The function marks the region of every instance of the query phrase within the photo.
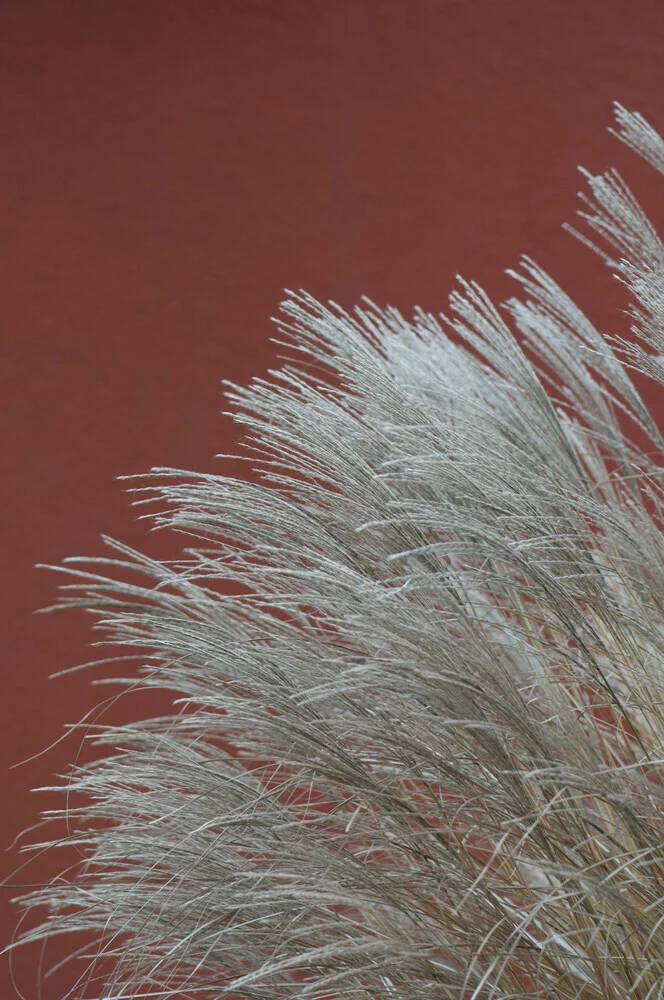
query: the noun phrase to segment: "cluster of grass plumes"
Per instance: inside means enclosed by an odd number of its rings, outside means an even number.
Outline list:
[[[64,570],[75,577],[60,602],[93,610],[106,640],[145,651],[142,684],[178,692],[174,715],[95,732],[108,755],[71,771],[67,789],[85,794],[85,804],[66,813],[84,857],[76,874],[24,898],[24,907],[48,905],[49,915],[27,941],[80,929],[96,933],[95,951],[117,962],[99,994],[108,1000],[146,996],[405,1000],[520,997],[654,1000],[664,994],[664,444],[629,375],[633,367],[664,383],[664,247],[624,183],[615,173],[591,178],[585,218],[610,249],[606,257],[634,294],[632,340],[610,344],[547,275],[527,259],[515,273],[523,298],[508,303],[511,328],[476,285],[462,283],[446,320],[417,311],[411,321],[368,303],[351,314],[299,294],[288,298],[279,330],[297,360],[248,387],[228,390],[260,473],[256,482],[157,469],[139,499],[158,503],[155,523],[190,536],[181,562],[160,564],[112,541],[112,559],[70,560]],[[640,117],[617,108],[618,135],[664,172],[664,143]]]

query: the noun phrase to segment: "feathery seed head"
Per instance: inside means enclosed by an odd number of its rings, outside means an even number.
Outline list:
[[[539,266],[526,258],[514,275],[523,296],[508,303],[509,325],[478,286],[461,281],[442,320],[418,309],[411,320],[367,302],[351,314],[301,293],[288,296],[278,330],[296,360],[247,387],[229,386],[228,397],[253,449],[259,482],[156,468],[138,498],[159,504],[154,523],[189,536],[180,562],[158,563],[108,538],[111,558],[66,561],[62,605],[95,611],[98,629],[117,646],[143,650],[142,684],[177,693],[173,715],[97,731],[105,757],[72,769],[65,786],[85,803],[66,812],[73,832],[54,843],[80,845],[83,859],[75,873],[23,898],[23,907],[48,906],[48,916],[23,942],[83,929],[96,937],[94,954],[115,961],[97,995],[108,1000],[144,996],[391,1000],[507,1000],[514,997],[653,1000],[664,993],[664,443],[629,374],[634,367],[664,385],[664,246],[623,181],[612,172],[589,181],[584,219],[611,250],[604,256],[633,293],[633,341],[610,343]],[[664,142],[640,116],[616,107],[617,135],[664,174]]]

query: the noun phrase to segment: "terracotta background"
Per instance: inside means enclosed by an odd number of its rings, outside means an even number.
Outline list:
[[[221,415],[220,378],[244,382],[277,361],[269,317],[276,311],[283,287],[300,287],[350,307],[364,292],[380,303],[443,309],[456,271],[478,280],[498,299],[512,291],[503,272],[523,251],[534,255],[610,330],[624,330],[621,293],[598,261],[559,228],[575,212],[579,162],[595,171],[617,164],[659,221],[664,185],[605,132],[615,98],[664,127],[664,0],[49,0],[2,0],[0,7],[0,242],[2,258],[3,575],[1,847],[5,847],[54,800],[27,791],[48,781],[76,755],[81,737],[71,736],[48,753],[10,771],[10,766],[44,748],[101,698],[84,673],[49,681],[48,674],[91,658],[89,620],[74,614],[33,617],[33,610],[53,600],[57,578],[33,565],[59,562],[65,555],[100,553],[102,531],[162,555],[169,543],[137,523],[116,476],[159,464],[222,471],[225,463],[212,457],[233,447],[235,427]],[[36,997],[37,951],[25,950],[14,958],[15,981],[28,998]],[[9,888],[1,888],[0,944],[10,941],[16,917]],[[75,973],[66,967],[43,983],[42,1000],[62,999]],[[0,997],[14,997],[7,959],[0,959]],[[31,866],[31,882],[54,870],[52,860]],[[20,860],[12,850],[1,857],[5,877]],[[133,703],[127,712],[150,711],[150,705]],[[48,950],[50,963],[62,953],[61,945]]]

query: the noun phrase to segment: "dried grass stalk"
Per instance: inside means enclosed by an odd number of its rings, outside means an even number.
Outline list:
[[[67,560],[61,606],[93,610],[106,641],[144,651],[142,685],[178,692],[172,716],[94,731],[108,755],[71,771],[65,788],[86,798],[66,813],[74,833],[54,842],[80,845],[84,859],[76,873],[22,899],[23,907],[48,905],[48,919],[22,937],[30,942],[74,930],[94,931],[92,955],[115,957],[115,969],[99,994],[107,1000],[147,996],[387,1000],[549,998],[656,1000],[664,994],[664,489],[664,443],[629,374],[634,368],[664,385],[664,246],[622,179],[612,172],[589,179],[584,219],[609,249],[604,256],[633,295],[631,342],[607,340],[531,259],[513,273],[523,297],[508,302],[509,326],[478,286],[462,282],[450,298],[450,319],[416,311],[412,320],[367,302],[351,314],[301,293],[288,296],[278,327],[296,361],[228,394],[253,450],[257,482],[155,468],[138,502],[159,502],[154,524],[189,536],[179,562],[158,563],[110,539],[111,559]],[[641,117],[616,107],[617,135],[664,173],[664,142]]]

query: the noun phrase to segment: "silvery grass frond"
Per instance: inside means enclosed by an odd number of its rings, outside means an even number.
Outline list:
[[[105,640],[143,653],[142,685],[177,693],[172,715],[93,731],[107,755],[71,770],[65,788],[84,797],[66,813],[73,832],[54,843],[79,845],[83,858],[76,872],[22,898],[24,908],[48,906],[48,916],[24,942],[80,930],[93,934],[91,981],[100,960],[115,963],[96,994],[108,1000],[146,996],[405,1000],[518,997],[657,1000],[664,992],[664,443],[631,378],[633,368],[664,384],[664,246],[619,175],[591,176],[583,213],[608,262],[633,295],[631,341],[607,341],[554,282],[527,258],[513,274],[522,294],[500,313],[477,285],[460,281],[445,319],[417,310],[411,320],[367,302],[351,314],[301,293],[288,296],[278,327],[292,358],[279,372],[227,391],[259,474],[251,481],[156,468],[137,500],[157,504],[154,523],[189,537],[180,561],[158,563],[112,540],[109,559],[67,560],[61,606],[91,609]],[[664,142],[641,117],[617,107],[617,135],[664,173]]]

